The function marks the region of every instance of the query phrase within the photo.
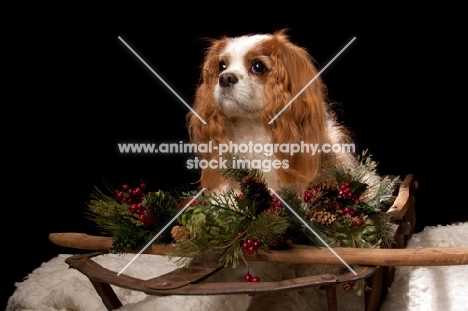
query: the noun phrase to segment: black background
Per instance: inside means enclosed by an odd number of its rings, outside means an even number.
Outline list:
[[[196,182],[199,172],[186,170],[187,155],[121,155],[117,149],[117,142],[188,142],[184,116],[190,111],[117,37],[122,37],[189,105],[193,97],[206,44],[204,37],[234,36],[251,33],[268,33],[287,27],[292,41],[306,48],[323,68],[353,37],[357,38],[322,74],[332,100],[340,103],[339,119],[354,132],[358,150],[368,149],[378,163],[379,173],[397,175],[414,174],[420,185],[417,195],[417,232],[428,226],[467,220],[466,205],[455,198],[463,197],[463,188],[454,177],[465,169],[462,149],[465,139],[457,107],[464,103],[457,86],[461,36],[452,16],[456,9],[447,10],[359,7],[299,8],[288,10],[257,5],[236,9],[232,2],[229,9],[218,7],[188,8],[181,4],[179,8],[109,8],[98,12],[93,8],[60,8],[60,14],[45,10],[17,19],[11,24],[14,34],[6,47],[13,56],[8,61],[13,67],[6,89],[15,95],[6,102],[9,109],[4,115],[5,162],[3,223],[4,289],[5,299],[13,293],[14,285],[42,263],[61,253],[74,253],[79,251],[56,246],[49,242],[48,235],[53,232],[96,232],[83,214],[92,189],[106,180],[114,186],[144,180],[150,189],[167,189]],[[442,28],[440,20],[443,16],[449,21]]]

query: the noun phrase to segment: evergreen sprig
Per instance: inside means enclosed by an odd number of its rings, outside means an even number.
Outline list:
[[[247,198],[236,195],[233,190],[210,196],[210,204],[187,209],[181,219],[181,224],[188,228],[190,236],[189,240],[179,243],[172,257],[180,257],[178,263],[190,267],[194,261],[207,252],[218,256],[221,267],[231,266],[236,267],[243,256],[243,251],[240,246],[242,241],[249,239],[261,241],[261,249],[268,251],[268,246],[277,242],[289,227],[289,221],[278,212],[252,214],[252,205],[256,205],[255,201],[251,201]]]
[[[227,179],[232,180],[238,183],[241,183],[243,178],[247,176],[250,176],[261,179],[264,183],[265,181],[264,177],[262,173],[259,169],[250,168],[247,164],[246,166],[240,164],[246,159],[236,157],[231,155],[225,155],[226,163],[226,168],[221,171],[222,176]]]
[[[91,194],[91,198],[87,203],[87,209],[85,212],[86,217],[94,223],[101,234],[105,235],[114,236],[116,232],[119,222],[126,220],[134,226],[138,226],[141,224],[129,213],[129,204],[122,204],[116,201],[114,197],[105,193],[97,187],[94,188]]]
[[[114,194],[110,195],[95,186],[91,194],[91,198],[87,203],[86,215],[96,226],[102,235],[108,235],[113,237],[113,244],[109,251],[113,253],[119,253],[134,252],[151,240],[152,238],[160,228],[160,223],[165,221],[177,213],[177,201],[173,195],[169,192],[165,192],[161,190],[143,195],[141,199],[142,209],[140,214],[131,211],[130,204],[117,199],[115,193],[110,187],[106,187],[107,191]],[[157,242],[165,241],[166,235],[161,235]],[[145,221],[139,218],[144,212]]]
[[[366,202],[367,204],[371,206],[376,210],[383,210],[388,204],[392,199],[394,191],[397,186],[401,181],[398,176],[392,178],[385,176],[380,183],[376,191],[375,195]]]
[[[378,214],[374,214],[366,215],[364,220],[365,224],[357,228],[351,225],[352,219],[348,217],[344,217],[327,227],[323,226],[317,226],[320,227],[319,231],[324,232],[331,246],[336,247],[370,248],[387,248],[391,246],[394,240],[394,233],[391,224],[391,216],[385,213]]]
[[[237,233],[240,232],[245,225],[245,209],[241,207],[236,209],[230,209],[229,204],[236,201],[233,192],[227,192],[216,198],[214,203],[208,206],[202,205],[194,207],[189,207],[182,216],[180,221],[189,231],[190,239],[178,244],[176,249],[169,257],[180,257],[177,261],[178,264],[188,267],[192,265],[194,261],[202,256],[207,252],[220,257],[220,266],[237,265],[240,253],[239,246],[240,242],[236,244],[237,239],[240,238]]]
[[[110,253],[120,254],[140,251],[154,236],[154,232],[146,228],[142,225],[135,225],[135,223],[128,220],[128,219],[124,219],[119,221],[116,227],[113,237],[113,242],[111,247],[109,250]]]
[[[378,163],[374,161],[365,149],[357,158],[357,164],[351,167],[344,165],[346,164],[335,163],[332,165],[325,165],[323,169],[323,173],[326,180],[335,180],[338,184],[342,184],[344,182],[349,182],[352,191],[362,193],[361,197],[363,201],[373,197],[377,188],[380,186],[380,179],[378,178],[377,167]]]
[[[261,246],[264,251],[268,251],[270,246],[275,244],[286,232],[290,225],[289,220],[280,212],[271,212],[269,213],[261,213],[256,220],[250,222],[247,228],[246,235],[251,239],[261,241]]]

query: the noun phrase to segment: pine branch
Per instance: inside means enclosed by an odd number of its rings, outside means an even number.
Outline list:
[[[307,206],[302,199],[302,196],[298,188],[291,185],[286,185],[281,188],[279,195],[297,215],[299,215],[320,237],[328,243],[332,243],[331,239],[324,233],[327,228],[322,226],[318,226],[314,223],[308,221],[307,212],[308,211]],[[289,226],[286,232],[288,237],[292,238],[293,243],[315,245],[322,245],[322,242],[307,228],[304,225],[296,216],[291,214],[288,209],[285,209]],[[329,233],[332,234],[331,230]]]
[[[150,193],[143,198],[142,203],[147,206],[150,211],[160,216],[170,215],[174,215],[177,208],[177,202],[175,198],[171,195],[160,190],[159,191]]]
[[[249,238],[252,238],[262,242],[263,244],[264,250],[268,251],[268,245],[272,245],[276,243],[286,232],[290,225],[288,219],[277,212],[273,212],[269,213],[261,213],[256,220],[249,223],[247,230]]]
[[[300,192],[299,188],[295,187],[292,185],[286,185],[282,187],[278,193],[282,200],[288,203],[289,206],[298,213],[304,215],[305,217],[303,206],[302,195]]]
[[[387,176],[385,176],[380,183],[376,193],[374,197],[366,203],[377,210],[381,210],[391,201],[394,190],[401,181],[399,177],[390,178]]]
[[[136,226],[131,222],[127,220],[119,222],[114,233],[113,238],[113,242],[112,246],[109,251],[112,253],[120,254],[138,251],[153,238],[154,232],[147,230],[142,226]]]
[[[101,234],[113,236],[120,220],[123,219],[131,222],[135,225],[139,225],[138,221],[129,213],[129,208],[128,204],[122,204],[117,202],[114,197],[106,194],[98,188],[94,186],[94,191],[90,194],[91,198],[87,203],[87,209],[85,213],[86,217],[94,223]]]
[[[239,197],[235,194],[234,190],[230,189],[230,190],[214,195],[213,194],[209,196],[209,201],[210,203],[208,209],[216,210],[220,215],[227,216],[248,217],[249,213],[249,202]]]
[[[258,178],[265,182],[265,180],[261,171],[257,169],[254,169],[240,165],[240,161],[246,160],[242,158],[237,158],[233,156],[228,155],[224,157],[228,160],[227,161],[226,168],[221,171],[222,176],[226,178],[234,181],[240,183],[245,176],[249,175]],[[238,163],[235,166],[234,163]]]
[[[323,169],[323,173],[327,180],[335,180],[339,184],[346,182],[353,182],[362,184],[367,186],[367,188],[371,188],[375,186],[379,182],[376,178],[372,179],[368,177],[372,176],[376,176],[378,175],[376,170],[377,164],[371,157],[371,156],[367,154],[367,150],[364,150],[361,155],[357,157],[357,164],[352,167],[346,166],[340,163],[336,163],[324,165]]]

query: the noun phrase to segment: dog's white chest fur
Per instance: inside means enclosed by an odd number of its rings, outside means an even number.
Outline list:
[[[261,124],[260,118],[236,118],[233,123],[234,127],[233,135],[231,139],[232,145],[239,148],[237,150],[233,150],[232,155],[236,156],[237,159],[258,160],[262,161],[262,166],[261,171],[268,187],[278,190],[280,183],[277,173],[274,168],[268,168],[268,164],[275,159],[275,155],[271,155],[265,150],[260,148],[270,144],[271,138],[269,133]],[[230,187],[236,187],[232,183]],[[267,163],[263,163],[264,159]]]

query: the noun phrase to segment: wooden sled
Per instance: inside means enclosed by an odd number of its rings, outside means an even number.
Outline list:
[[[220,270],[218,260],[206,257],[195,263],[192,269],[180,268],[158,277],[147,280],[138,279],[106,269],[92,260],[93,257],[107,253],[112,244],[112,238],[86,235],[82,233],[50,233],[49,240],[59,246],[95,251],[89,254],[72,256],[66,259],[67,264],[72,268],[76,269],[88,277],[108,310],[114,310],[123,306],[110,285],[143,292],[150,295],[162,296],[173,295],[214,295],[237,294],[255,294],[297,289],[316,286],[326,291],[328,311],[337,310],[336,285],[343,283],[364,280],[369,290],[365,290],[365,310],[370,311],[378,310],[385,297],[393,279],[396,266],[429,266],[462,265],[468,264],[468,248],[437,248],[405,249],[406,244],[413,232],[416,221],[415,214],[415,200],[413,191],[417,189],[417,184],[412,175],[407,175],[399,186],[398,193],[388,211],[395,221],[394,234],[394,249],[332,248],[348,265],[356,265],[355,274],[350,272],[342,274],[327,274],[270,282],[248,283],[243,282],[215,283],[203,282],[207,277]],[[280,262],[304,264],[317,264],[342,265],[341,261],[328,248],[300,245],[293,245],[290,249],[265,252],[245,256],[248,261]],[[173,246],[154,244],[144,252],[159,255],[169,255],[173,250]]]

